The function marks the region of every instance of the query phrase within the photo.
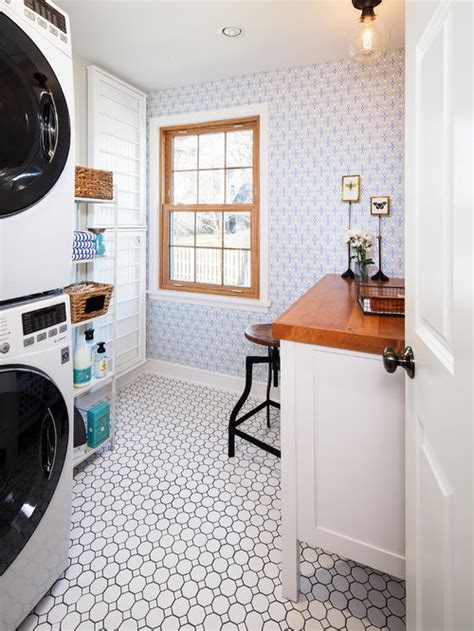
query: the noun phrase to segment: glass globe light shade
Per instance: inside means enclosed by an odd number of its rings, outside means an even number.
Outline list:
[[[349,32],[347,38],[348,49],[351,56],[356,60],[368,63],[378,58],[387,50],[390,40],[390,31],[381,24],[375,17],[367,16],[359,21]]]

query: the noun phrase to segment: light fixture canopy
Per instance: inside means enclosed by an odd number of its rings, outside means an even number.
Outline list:
[[[347,44],[350,55],[355,59],[367,63],[373,61],[382,55],[388,47],[390,40],[390,31],[381,24],[374,11],[375,7],[381,4],[382,0],[352,0],[353,7],[362,12],[358,21],[350,31],[347,37]]]
[[[233,25],[228,25],[230,26],[225,26],[220,29],[220,33],[225,37],[227,38],[234,39],[238,38],[242,36],[244,32],[243,28]]]

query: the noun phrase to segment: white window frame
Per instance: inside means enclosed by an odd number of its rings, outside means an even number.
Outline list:
[[[147,292],[150,298],[160,300],[244,310],[267,311],[270,306],[269,287],[269,139],[268,103],[261,103],[252,105],[168,116],[150,118],[150,152],[149,175],[150,190],[149,197],[149,235],[149,288]],[[220,120],[251,117],[260,116],[260,196],[260,297],[256,299],[163,289],[159,287],[160,235],[160,175],[161,171],[160,150],[160,132],[162,127],[178,126],[211,122]]]

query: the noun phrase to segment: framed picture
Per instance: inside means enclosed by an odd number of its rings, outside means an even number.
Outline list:
[[[358,202],[360,197],[360,175],[346,175],[342,177],[342,202]]]
[[[374,196],[370,198],[370,211],[372,215],[380,216],[383,215],[389,215],[390,207],[390,196]]]

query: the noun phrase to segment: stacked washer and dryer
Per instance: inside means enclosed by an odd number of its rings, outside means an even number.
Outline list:
[[[71,357],[71,329],[68,298],[61,290],[69,282],[74,213],[73,96],[73,71],[68,17],[52,3],[45,0],[0,0],[0,631],[13,631],[29,613],[67,566],[72,492],[73,391]]]

